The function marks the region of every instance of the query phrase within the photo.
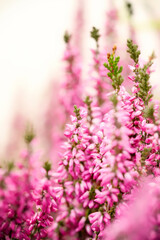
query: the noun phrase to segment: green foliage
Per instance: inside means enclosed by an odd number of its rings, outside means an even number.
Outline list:
[[[86,96],[85,101],[84,99],[84,103],[88,106],[91,106],[92,101],[89,96]]]
[[[47,171],[45,172],[49,172],[51,169],[51,163],[47,161],[46,161],[43,166],[43,168]]]
[[[6,187],[5,181],[6,180],[2,179],[0,181],[0,189],[5,189]]]
[[[133,15],[133,7],[131,3],[127,1],[126,2],[126,7],[130,17],[131,16]]]
[[[123,67],[121,66],[119,67],[118,65],[120,58],[119,56],[117,57],[114,56],[114,52],[110,55],[109,53],[108,58],[108,63],[104,63],[104,67],[106,67],[109,71],[107,75],[108,75],[108,76],[112,81],[112,85],[115,90],[119,91],[120,87],[120,86],[124,80],[121,74],[121,73],[123,69]]]
[[[66,31],[64,35],[64,41],[65,43],[69,43],[70,39],[71,39],[71,35]]]
[[[110,99],[112,102],[114,107],[116,107],[118,103],[117,95],[115,94],[113,94],[110,98]]]
[[[84,101],[84,102],[87,106],[88,110],[88,121],[90,124],[91,126],[93,118],[92,113],[91,105],[92,101],[88,95]]]
[[[7,161],[7,172],[10,173],[15,166],[13,161],[9,161],[8,163]]]
[[[81,120],[82,119],[80,115],[80,108],[76,108],[78,107],[75,105],[74,106],[74,112],[77,118],[77,120]]]
[[[141,154],[141,159],[142,167],[145,163],[145,161],[149,156],[152,149],[153,148],[144,148]]]
[[[96,194],[94,186],[92,186],[89,192],[89,198],[90,200],[95,198]]]
[[[130,57],[135,63],[136,64],[137,64],[139,60],[140,52],[138,49],[138,46],[135,44],[132,43],[134,42],[130,39],[128,39],[127,42],[127,47],[128,47],[127,51],[130,55]]]
[[[152,98],[153,94],[150,93],[150,91],[152,87],[150,84],[149,79],[150,79],[150,75],[146,72],[150,64],[145,64],[143,68],[139,68],[137,74],[136,79],[139,83],[139,89],[140,89],[138,93],[138,96],[144,101],[145,105],[148,105],[150,99]]]
[[[151,91],[150,91],[152,86],[151,86],[149,81],[150,77],[150,75],[147,71],[150,66],[151,66],[153,62],[152,61],[155,56],[154,57],[154,52],[150,57],[148,63],[143,66],[143,68],[139,67],[139,60],[140,50],[139,52],[138,47],[135,43],[134,45],[132,40],[127,40],[127,44],[128,50],[126,51],[130,54],[131,60],[132,58],[135,63],[135,67],[134,71],[135,75],[135,82],[139,83],[138,88],[139,86],[138,97],[140,97],[142,99],[145,105],[148,105],[149,101],[152,97]]]
[[[116,206],[118,206],[114,203],[112,207],[111,207],[109,211],[108,209],[108,214],[110,215],[111,219],[113,219],[115,215],[116,211]]]
[[[95,38],[95,40],[97,43],[100,37],[99,30],[100,29],[98,29],[94,27],[93,26],[91,33],[90,31],[90,35],[94,40]]]
[[[52,167],[50,162],[48,161],[46,161],[43,166],[43,167],[46,171],[46,177],[49,179],[50,178],[48,173],[51,169]]]
[[[24,137],[25,141],[27,144],[31,143],[31,142],[35,137],[35,133],[32,125],[28,124],[27,129],[26,127],[26,131]]]
[[[154,111],[154,105],[153,104],[151,105],[146,107],[144,111],[144,116],[145,118],[149,118],[150,119],[154,121],[152,122],[155,122]]]

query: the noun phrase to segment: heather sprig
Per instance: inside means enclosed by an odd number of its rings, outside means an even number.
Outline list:
[[[127,51],[130,55],[130,58],[135,62],[133,63],[138,64],[139,60],[140,53],[141,53],[139,49],[138,51],[138,45],[132,43],[134,42],[130,39],[128,39],[127,42],[127,47],[128,47]]]
[[[147,70],[151,65],[150,61],[149,63],[144,66],[143,68],[138,70],[139,76],[139,89],[138,96],[144,101],[145,105],[149,105],[148,104],[150,100],[153,96],[152,92],[151,94],[151,89],[152,87],[149,81],[150,77],[150,74],[147,73]]]
[[[87,106],[88,114],[88,121],[91,126],[92,124],[93,117],[92,114],[92,108],[91,107],[92,101],[89,96],[87,96],[84,101],[84,102]]]
[[[144,117],[147,119],[149,119],[153,121],[154,122],[155,122],[154,109],[154,104],[150,104],[152,105],[146,106],[146,108],[144,110]]]
[[[30,124],[28,124],[25,132],[24,138],[26,143],[29,144],[30,144],[33,139],[35,138],[35,134],[33,126]]]
[[[69,31],[66,31],[64,35],[64,42],[67,44],[70,42],[71,38],[72,35],[67,32]]]
[[[128,39],[130,40],[127,40],[127,47],[128,47],[127,51],[130,55],[131,59],[133,59],[135,66],[133,71],[135,74],[135,76],[133,78],[135,83],[137,83],[136,86],[138,90],[137,93],[138,97],[140,97],[143,101],[145,105],[149,105],[148,104],[150,100],[153,96],[152,92],[151,94],[151,89],[152,87],[149,81],[150,77],[150,67],[152,66],[154,57],[155,57],[153,53],[149,58],[149,61],[141,67],[140,66],[139,60],[140,52],[138,49],[138,45],[134,44],[132,40]]]
[[[78,108],[75,104],[74,106],[74,112],[76,116],[77,120],[81,120],[82,119],[80,113],[80,108]]]
[[[49,172],[50,171],[52,167],[50,162],[49,161],[45,161],[44,165],[43,166],[43,167],[46,171],[46,176],[49,180],[50,179]]]
[[[113,94],[110,98],[110,99],[113,104],[113,105],[115,109],[118,103],[117,95],[115,94]]]
[[[98,53],[99,47],[99,39],[101,35],[99,33],[99,29],[98,29],[95,27],[93,27],[91,32],[90,33],[91,38],[92,38],[96,41],[97,51]]]
[[[133,14],[134,13],[132,4],[128,1],[125,2],[125,3],[127,10],[129,14],[129,16],[132,16]]]
[[[119,68],[118,64],[120,59],[119,55],[117,58],[115,55],[115,53],[117,48],[115,45],[112,49],[112,54],[109,54],[107,55],[108,63],[104,63],[104,67],[108,69],[109,72],[107,73],[108,77],[112,80],[112,85],[114,89],[118,92],[120,89],[120,87],[124,79],[123,78],[121,74],[121,73],[123,69],[123,68],[121,65]]]

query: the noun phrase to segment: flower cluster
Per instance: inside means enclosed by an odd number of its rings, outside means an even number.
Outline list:
[[[133,61],[133,66],[129,66],[132,72],[128,77],[133,86],[129,93],[123,85],[123,68],[120,64],[120,59],[117,55],[117,48],[114,44],[111,52],[107,54],[104,62],[104,55],[100,53],[99,46],[100,31],[93,26],[91,36],[96,42],[97,48],[93,52],[93,58],[92,77],[94,93],[83,98],[87,90],[82,88],[81,81],[78,55],[71,46],[71,35],[65,33],[66,50],[64,58],[67,64],[66,69],[66,78],[61,90],[61,106],[63,106],[63,122],[61,126],[65,125],[63,147],[58,167],[54,172],[50,161],[43,161],[39,152],[34,151],[35,134],[32,128],[28,128],[25,135],[26,148],[21,154],[21,159],[14,166],[12,162],[0,169],[0,239],[25,239],[84,240],[108,240],[129,239],[133,240],[146,239],[159,239],[160,235],[159,219],[159,203],[160,191],[159,187],[160,169],[160,128],[159,103],[153,101],[152,89],[150,82],[151,68],[154,56],[153,54],[145,64],[139,60],[140,52],[131,39],[127,41],[127,51]]]
[[[147,68],[151,66],[151,58],[145,66],[139,67],[139,52],[133,42],[129,40],[128,45],[128,50],[133,58],[136,66],[133,67],[135,75],[131,77],[134,82],[131,95],[121,86],[122,80],[121,74],[122,68],[118,66],[118,59],[115,55],[116,50],[114,47],[112,53],[108,55],[108,63],[103,65],[108,69],[108,76],[112,81],[112,85],[114,89],[111,93],[110,101],[108,98],[108,94],[106,94],[106,101],[109,101],[112,107],[105,114],[95,99],[85,98],[85,106],[78,108],[75,105],[75,116],[71,116],[72,124],[68,124],[64,133],[68,140],[64,145],[65,151],[56,176],[58,182],[63,186],[63,203],[61,213],[65,208],[66,213],[60,221],[58,229],[58,234],[66,236],[73,236],[73,239],[87,239],[91,238],[98,239],[103,239],[103,230],[110,222],[114,220],[119,204],[125,200],[137,186],[141,181],[142,177],[152,174],[154,176],[159,175],[159,161],[160,157],[159,150],[159,132],[158,105],[151,102],[152,95],[149,82],[150,72]],[[145,87],[142,83],[145,75]],[[143,97],[140,95],[143,90]]]
[[[48,236],[49,232],[47,229],[53,221],[53,213],[57,211],[59,204],[61,200],[62,190],[61,188],[56,186],[56,184],[53,180],[52,176],[50,176],[51,168],[49,163],[47,161],[44,165],[43,168],[41,167],[40,156],[39,152],[33,152],[32,147],[33,138],[34,136],[30,133],[25,136],[27,144],[27,149],[21,153],[21,157],[23,161],[14,166],[12,161],[8,163],[5,169],[1,169],[0,176],[0,239],[42,239]]]
[[[160,199],[160,186],[159,188],[160,178],[158,177],[153,177],[152,176],[142,179],[139,187],[134,190],[126,201],[119,205],[117,209],[117,213],[116,219],[105,231],[105,239],[113,240],[122,239],[129,239],[133,240],[148,239],[146,240],[155,239],[159,239],[160,233],[160,223],[159,219],[160,209],[159,203]]]

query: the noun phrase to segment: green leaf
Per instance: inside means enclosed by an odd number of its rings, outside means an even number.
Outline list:
[[[94,38],[97,43],[100,37],[99,30],[100,29],[98,29],[94,27],[93,26],[91,33],[90,31],[91,38],[92,36],[93,40]]]
[[[32,125],[28,124],[28,126],[27,126],[24,138],[26,143],[29,143],[27,144],[31,143],[31,142],[35,137],[35,133]]]
[[[64,35],[64,41],[65,43],[69,43],[70,39],[71,39],[71,35],[66,31]]]

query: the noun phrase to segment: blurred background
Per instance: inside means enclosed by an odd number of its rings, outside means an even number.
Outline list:
[[[142,53],[142,58],[146,59],[155,50],[156,58],[154,67],[155,71],[152,76],[151,82],[155,90],[155,98],[159,100],[160,82],[159,84],[160,66],[160,0],[131,0],[129,1],[121,0],[33,0],[0,0],[0,99],[0,107],[1,111],[0,118],[0,130],[1,134],[0,141],[0,155],[6,151],[8,142],[12,141],[16,141],[17,135],[14,135],[16,131],[21,131],[28,120],[41,129],[42,119],[51,94],[49,90],[53,82],[59,81],[63,81],[63,74],[64,64],[62,60],[65,47],[63,36],[65,31],[76,32],[75,43],[80,50],[83,61],[84,71],[84,76],[90,62],[91,56],[90,49],[94,47],[94,42],[90,38],[90,33],[92,26],[99,28],[102,36],[105,35],[105,29],[106,13],[109,9],[116,8],[118,12],[118,20],[116,24],[116,29],[118,36],[113,45],[116,43],[118,47],[126,44],[127,38],[131,36],[133,31],[134,35]],[[132,5],[133,12],[129,14],[129,9],[127,9],[128,3]],[[77,17],[79,13],[82,21],[78,22]],[[102,45],[107,48],[107,44],[103,41]],[[108,28],[110,23],[108,20]]]

